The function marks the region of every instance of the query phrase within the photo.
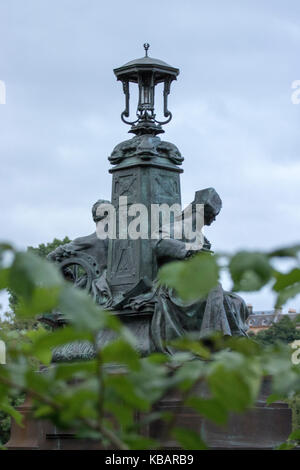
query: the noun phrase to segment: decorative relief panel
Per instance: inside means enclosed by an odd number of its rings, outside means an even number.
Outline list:
[[[114,240],[112,248],[112,262],[111,281],[113,285],[132,283],[136,281],[136,277],[137,271],[135,263],[136,257],[136,248],[134,241],[130,240]]]
[[[113,195],[112,200],[115,207],[117,207],[120,196],[128,196],[128,203],[136,202],[137,197],[138,177],[136,171],[120,175],[114,175],[113,184]]]
[[[159,204],[166,203],[171,204],[176,203],[180,203],[180,190],[179,177],[178,173],[173,173],[156,170],[153,176],[152,183],[152,197],[153,203]]]

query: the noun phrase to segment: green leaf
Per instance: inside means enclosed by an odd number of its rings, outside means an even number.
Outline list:
[[[105,388],[110,391],[107,395],[109,400],[109,393],[119,396],[125,403],[135,409],[147,412],[150,408],[150,401],[144,395],[136,385],[136,383],[132,383],[129,377],[124,375],[114,374],[108,374],[105,378]]]
[[[256,341],[243,337],[237,337],[231,336],[233,337],[226,338],[224,346],[225,346],[229,347],[232,351],[236,351],[239,352],[245,356],[250,356],[259,355],[259,354],[261,350],[261,346]]]
[[[121,425],[124,428],[123,431],[127,428],[133,426],[134,422],[134,411],[132,407],[126,406],[126,403],[122,402],[121,402],[119,398],[118,401],[112,401],[108,399],[106,399],[104,403],[104,407],[106,411],[111,413],[114,417]]]
[[[194,338],[195,335],[191,334],[177,339],[171,342],[170,344],[176,348],[187,351],[189,351],[198,356],[205,359],[209,359],[211,355],[209,349],[205,347],[201,341]]]
[[[62,283],[62,278],[57,268],[53,264],[48,261],[44,260],[30,252],[23,253],[19,251],[16,255],[10,271],[10,287],[16,294],[28,299],[30,298],[35,287],[59,287]]]
[[[28,335],[33,342],[33,351],[36,352],[39,348],[49,349],[76,341],[93,341],[93,335],[86,331],[79,331],[75,329],[71,326],[65,326],[65,327],[58,329],[54,331],[45,330],[45,329],[38,334],[29,333]]]
[[[287,287],[279,292],[279,293],[276,300],[276,307],[280,307],[285,304],[288,300],[294,297],[300,293],[300,283]]]
[[[283,443],[277,447],[276,448],[275,450],[290,450],[294,449],[296,445],[291,443],[286,443],[288,442],[284,443]]]
[[[239,412],[243,411],[252,406],[256,399],[260,388],[262,374],[262,370],[259,359],[254,357],[245,357],[236,352],[221,351],[220,353],[215,354],[215,360],[210,365],[210,371],[207,379],[212,395],[223,407],[229,410]]]
[[[138,370],[140,367],[140,360],[138,352],[128,343],[122,339],[117,339],[104,346],[100,352],[100,357],[102,362],[107,363],[111,363],[126,364],[130,369],[134,370]]]
[[[33,390],[37,392],[41,395],[47,395],[51,393],[50,391],[55,384],[55,383],[49,373],[45,373],[37,372],[36,370],[28,369],[25,372],[25,388],[27,388]]]
[[[56,364],[55,371],[55,376],[57,380],[67,380],[71,378],[88,376],[90,375],[94,377],[97,373],[98,366],[96,360],[92,360],[88,361],[87,360],[83,361],[74,363],[70,363]]]
[[[221,425],[226,423],[228,419],[228,409],[223,407],[222,404],[215,399],[205,399],[195,396],[189,397],[186,402],[186,405],[191,407],[197,411],[201,415],[217,424]]]
[[[95,332],[103,328],[108,328],[116,331],[120,331],[121,325],[117,318],[110,313],[103,310],[96,305],[92,298],[83,291],[75,288],[73,286],[65,285],[63,290],[61,291],[58,306],[58,310],[63,314],[65,318],[71,322],[74,327],[79,330],[83,330]]]
[[[0,402],[0,409],[11,416],[16,422],[19,426],[23,426],[22,422],[23,418],[23,415],[12,406],[7,402],[9,401],[2,401],[4,402]]]
[[[297,258],[297,256],[300,251],[300,246],[298,243],[297,245],[293,245],[289,247],[285,247],[274,250],[268,253],[268,256],[271,257],[288,257]]]
[[[271,279],[272,269],[268,258],[264,253],[254,252],[240,251],[231,258],[229,265],[229,269],[234,285],[233,290],[238,291],[253,291],[258,290],[266,284]]]
[[[9,282],[10,268],[3,268],[1,269],[0,270],[0,290],[5,289],[9,287]]]
[[[87,386],[83,386],[81,387],[77,387],[70,390],[71,386],[67,388],[64,396],[60,396],[60,402],[62,406],[59,416],[60,421],[69,427],[71,425],[72,427],[72,420],[76,421],[82,418],[96,418],[96,408],[99,401],[98,392],[96,388],[92,389],[91,387]]]
[[[215,257],[210,254],[204,253],[198,253],[189,260],[185,261],[171,262],[164,265],[160,270],[158,274],[159,283],[175,289],[179,296],[184,300],[196,300],[204,297],[218,284],[219,269]]]
[[[174,383],[176,383],[179,389],[183,391],[190,389],[194,384],[197,381],[202,377],[204,377],[205,371],[205,364],[199,360],[194,361],[186,362],[181,365],[176,372],[174,378]]]
[[[283,399],[283,396],[278,394],[272,393],[274,394],[271,394],[267,397],[266,404],[269,405],[274,403],[275,402]]]
[[[272,376],[272,393],[284,397],[288,397],[292,391],[295,392],[299,391],[300,382],[299,381],[299,366],[294,366],[291,360],[291,348],[287,345],[275,345],[275,346],[266,350],[261,358],[264,370],[264,374]]]
[[[229,371],[220,363],[215,371],[208,379],[209,385],[214,397],[225,407],[230,410],[236,411],[238,412],[243,411],[252,403],[249,391],[249,388],[241,376],[237,371]]]
[[[35,418],[43,418],[51,416],[53,413],[53,409],[51,406],[47,405],[43,405],[41,406],[40,406],[35,410],[34,415]]]
[[[35,353],[35,357],[44,365],[50,365],[52,358],[52,351],[43,347],[40,348],[36,348],[34,352]]]
[[[295,441],[300,441],[300,429],[298,429],[294,431],[289,435],[288,440]]]
[[[48,288],[38,287],[32,291],[31,299],[19,297],[19,301],[15,308],[16,315],[24,318],[28,318],[53,310],[57,307],[61,287],[52,287]]]
[[[170,359],[170,358],[168,355],[160,353],[152,353],[152,354],[148,356],[148,361],[154,364],[163,364],[167,363]]]
[[[153,439],[148,438],[137,434],[132,433],[128,434],[127,434],[123,437],[123,441],[129,446],[131,450],[142,450],[155,449],[159,448],[159,443]]]
[[[275,272],[274,275],[275,279],[276,277],[276,281],[272,289],[278,292],[282,290],[287,287],[291,286],[296,283],[300,283],[300,270],[299,268],[295,268],[290,271],[291,272],[285,273]]]
[[[162,396],[171,385],[174,379],[169,373],[168,369],[162,365],[156,364],[144,357],[141,361],[141,366],[139,370],[130,372],[129,378],[139,396],[140,396],[149,403],[154,403],[162,397]]]
[[[175,437],[178,442],[182,447],[182,449],[189,450],[205,450],[208,448],[207,447],[205,443],[198,433],[192,430],[178,427],[177,427],[172,430],[172,436]]]

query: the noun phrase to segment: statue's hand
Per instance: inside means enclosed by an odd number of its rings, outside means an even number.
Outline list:
[[[190,257],[194,256],[199,253],[214,253],[214,252],[206,248],[202,248],[199,250],[188,250],[186,254],[186,258],[192,258]]]
[[[198,250],[188,250],[186,253],[186,258],[190,258],[196,254],[197,252],[198,254]]]

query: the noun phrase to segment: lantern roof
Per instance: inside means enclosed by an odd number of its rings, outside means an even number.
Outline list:
[[[115,74],[118,79],[125,76],[133,81],[136,81],[135,73],[141,71],[154,71],[158,73],[163,79],[163,75],[168,75],[172,76],[172,79],[176,79],[176,78],[179,73],[179,69],[171,66],[162,60],[150,57],[148,55],[149,44],[145,43],[144,46],[145,52],[145,56],[141,58],[133,60],[128,62],[122,66],[113,70]]]

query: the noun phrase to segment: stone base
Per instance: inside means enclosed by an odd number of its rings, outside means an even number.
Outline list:
[[[282,402],[276,402],[270,405],[266,404],[267,397],[270,395],[270,380],[266,378],[262,385],[258,399],[254,407],[245,413],[241,414],[233,414],[230,418],[227,426],[217,426],[207,420],[202,418],[193,410],[187,407],[180,407],[180,401],[176,395],[172,396],[168,396],[161,400],[157,407],[157,411],[167,411],[171,412],[178,411],[176,425],[182,427],[196,431],[202,435],[206,443],[211,450],[244,449],[271,450],[286,441],[289,435],[292,431],[292,412],[286,403]],[[165,422],[160,422],[149,426],[148,435],[160,441],[164,434]],[[164,447],[171,449],[178,448],[178,444],[175,440],[169,439],[164,442]]]
[[[265,401],[270,393],[270,382],[267,378],[263,383],[259,397],[255,406],[246,413],[240,415],[236,414],[231,417],[227,426],[223,427],[218,427],[204,419],[191,409],[183,406],[179,397],[176,393],[168,395],[155,406],[157,411],[170,411],[178,413],[176,425],[201,432],[210,449],[214,450],[221,449],[261,449],[270,450],[284,442],[291,432],[291,426],[292,420],[291,411],[285,402],[277,402],[268,406]],[[39,420],[34,420],[31,415],[31,404],[29,399],[17,409],[24,415],[24,427],[19,427],[14,421],[12,422],[11,437],[6,446],[10,450],[20,450],[24,449],[37,450],[73,450],[102,449],[100,442],[83,439],[77,439],[72,432],[60,431],[50,422]],[[169,438],[165,440],[165,423],[159,421],[146,426],[143,430],[143,434],[158,440],[165,449],[179,449],[178,442]],[[140,415],[137,420],[145,417]]]
[[[9,450],[71,450],[102,449],[101,445],[95,441],[84,439],[77,439],[73,433],[68,431],[59,431],[51,422],[44,420],[37,420],[32,417],[32,407],[30,398],[27,398],[23,405],[22,405],[17,408],[23,415],[23,427],[20,427],[13,419],[12,421],[11,434],[10,439],[5,446]]]

